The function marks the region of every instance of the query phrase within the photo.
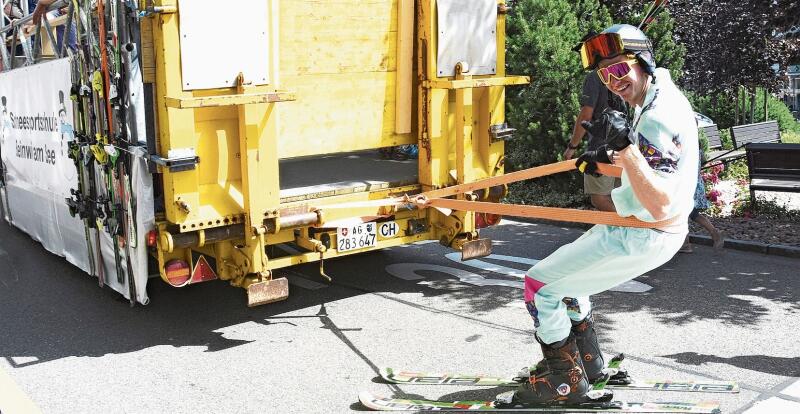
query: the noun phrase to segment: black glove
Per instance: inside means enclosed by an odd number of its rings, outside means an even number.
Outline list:
[[[593,151],[587,151],[580,156],[576,161],[575,165],[579,171],[585,174],[590,174],[594,176],[600,176],[601,174],[597,173],[598,163],[612,164],[607,152],[608,148],[605,144]]]
[[[626,116],[621,112],[608,108],[606,108],[598,119],[592,122],[586,121],[581,122],[581,126],[592,136],[601,138],[607,145],[609,150],[620,151],[632,143],[629,138],[630,128]]]

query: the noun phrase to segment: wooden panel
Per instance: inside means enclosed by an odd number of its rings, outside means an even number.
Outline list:
[[[372,33],[364,33],[360,31],[344,30],[340,33],[317,36],[301,35],[300,38],[282,39],[281,74],[287,76],[312,74],[383,72],[396,70],[396,32]]]
[[[343,152],[397,145],[417,143],[410,133],[396,134],[398,87],[397,76],[398,0],[317,0],[303,3],[301,8],[296,2],[280,2],[281,88],[296,93],[296,102],[282,103],[278,152],[281,158]],[[400,130],[410,132],[411,127]],[[413,23],[413,0],[411,10]]]
[[[153,37],[152,18],[145,18],[141,20],[141,50],[142,74],[144,83],[154,83],[156,78],[155,71],[155,54],[153,42]]]
[[[394,134],[395,122],[395,73],[374,72],[361,74],[331,74],[297,77],[284,76],[284,85],[289,89],[296,92],[297,101],[281,104],[280,140],[278,148],[280,158],[351,151],[388,146],[416,143],[416,139],[410,135],[398,135]]]
[[[288,75],[355,72],[392,71],[396,69],[396,49],[397,21],[396,0],[373,0],[369,1],[349,0],[321,0],[304,2],[301,8],[297,2],[281,2],[281,73]]]
[[[414,31],[414,0],[398,0],[398,6],[397,71],[397,90],[396,123],[395,132],[399,134],[411,133],[412,119],[413,57],[413,49],[415,44]]]

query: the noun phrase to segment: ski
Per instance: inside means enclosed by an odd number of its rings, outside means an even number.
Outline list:
[[[359,397],[360,402],[370,410],[379,411],[401,411],[420,410],[443,411],[488,411],[511,412],[551,412],[590,413],[603,412],[640,413],[672,413],[715,414],[720,413],[718,402],[702,402],[698,403],[678,402],[627,402],[623,401],[595,402],[565,406],[548,406],[544,407],[516,406],[498,401],[481,400],[475,401],[455,401],[421,400],[378,397],[369,392],[360,392]]]
[[[422,385],[450,385],[473,386],[517,386],[528,379],[523,376],[496,376],[480,374],[443,373],[400,370],[389,368],[382,368],[379,373],[386,382],[397,384]],[[609,383],[605,388],[614,389],[628,389],[660,391],[702,392],[715,393],[739,393],[738,383],[726,381],[678,381],[661,379],[663,380],[636,380],[629,384],[619,384]]]

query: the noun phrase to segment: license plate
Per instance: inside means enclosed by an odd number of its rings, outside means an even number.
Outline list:
[[[373,247],[377,245],[377,227],[375,223],[363,223],[357,225],[337,228],[337,248],[338,252],[343,252]]]

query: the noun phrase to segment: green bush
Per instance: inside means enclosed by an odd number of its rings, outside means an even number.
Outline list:
[[[733,142],[731,134],[729,129],[719,129],[720,139],[720,140],[722,144],[722,148],[727,150],[732,149],[733,149]]]
[[[785,143],[800,143],[800,132],[789,131],[785,131],[781,133],[782,142]]]
[[[789,132],[800,133],[800,122],[798,122],[783,101],[768,93],[768,120],[777,120],[779,127],[782,132]],[[760,122],[764,120],[764,101],[763,90],[758,89],[757,93],[755,117],[755,122]]]
[[[564,188],[563,181],[547,180],[545,181],[538,180],[513,183],[509,186],[509,193],[504,202],[514,204],[534,205],[551,207],[572,208],[582,208],[588,206],[587,198],[583,193],[581,184],[573,183],[570,188]]]
[[[723,171],[719,177],[723,180],[729,180],[748,179],[749,175],[747,164],[745,159],[740,159],[735,161],[728,163]]]
[[[687,91],[686,95],[692,105],[694,110],[707,116],[713,120],[721,131],[735,125],[735,102],[733,98],[721,93],[706,94],[695,91]]]
[[[699,145],[703,153],[707,153],[709,150],[709,144],[707,135],[704,130],[700,129],[698,132]]]

